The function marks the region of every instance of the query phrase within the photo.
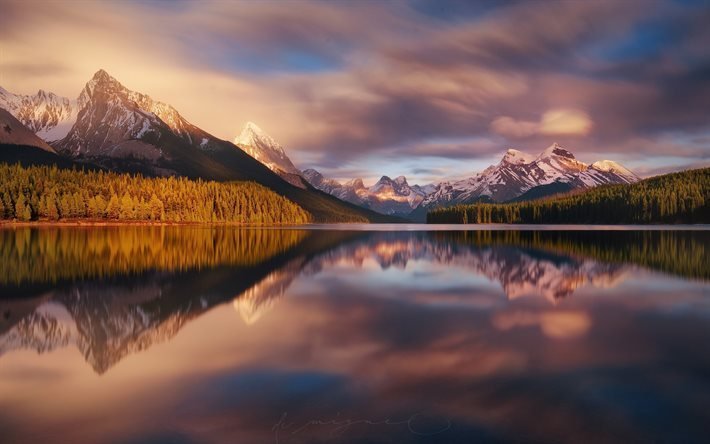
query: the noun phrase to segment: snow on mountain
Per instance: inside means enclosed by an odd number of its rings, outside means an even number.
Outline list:
[[[32,146],[40,148],[51,153],[55,153],[54,149],[21,123],[18,119],[5,109],[0,108],[0,144],[17,145]]]
[[[598,161],[591,164],[590,167],[592,169],[603,172],[612,173],[627,178],[631,182],[639,181],[639,177],[629,170],[616,162],[609,160],[601,160],[603,161]]]
[[[243,128],[239,136],[234,139],[234,144],[246,153],[280,176],[281,178],[295,186],[302,188],[307,188],[307,181],[303,176],[302,172],[296,168],[286,153],[283,147],[274,139],[253,122],[247,122]]]
[[[333,179],[325,178],[321,173],[314,169],[306,169],[301,172],[301,174],[307,182],[316,188],[329,194],[334,194],[335,191],[343,186],[343,185]]]
[[[104,71],[100,69],[86,85],[80,94],[77,102],[81,109],[76,122],[65,138],[56,144],[60,149],[72,155],[119,157],[137,157],[153,160],[164,157],[160,149],[147,143],[141,143],[140,140],[151,136],[155,139],[160,139],[160,129],[166,125],[150,110],[141,109],[136,99],[140,100],[139,95],[129,90]]]
[[[497,165],[492,165],[482,172],[473,177],[453,182],[444,181],[437,185],[435,190],[421,203],[423,208],[433,208],[439,206],[474,202],[478,200],[490,200],[501,202],[512,199],[537,186],[550,184],[557,182],[570,184],[574,188],[586,188],[604,184],[625,183],[632,183],[640,180],[635,174],[615,162],[603,161],[588,165],[576,159],[572,153],[555,142],[536,157],[510,148]]]
[[[253,122],[247,122],[243,128],[239,136],[234,139],[234,144],[276,173],[286,172],[290,174],[301,175],[301,172],[294,166],[292,162],[286,154],[283,147]]]
[[[154,163],[161,159],[171,159],[170,154],[161,149],[161,145],[175,147],[176,143],[184,147],[189,146],[202,151],[210,151],[224,143],[187,121],[170,105],[154,100],[147,95],[130,90],[103,70],[98,70],[85,86],[76,101],[79,110],[76,121],[64,138],[54,143],[60,150],[73,156],[103,157],[147,160]],[[165,138],[170,139],[162,144]]]
[[[341,199],[373,210],[382,214],[397,215],[407,215],[423,201],[426,195],[426,190],[431,189],[429,185],[423,187],[418,185],[410,186],[404,176],[399,176],[394,179],[384,175],[372,186],[366,187],[361,179],[353,179],[343,184],[332,179],[326,178],[316,170],[310,169],[302,171],[303,177],[314,187]]]
[[[76,120],[79,109],[77,101],[58,96],[53,93],[40,90],[35,95],[26,95],[14,94],[0,87],[0,108],[4,108],[9,112],[31,131],[44,140],[48,142],[59,140],[66,136]]]

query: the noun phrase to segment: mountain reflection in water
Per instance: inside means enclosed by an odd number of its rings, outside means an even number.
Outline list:
[[[10,442],[67,440],[97,442],[322,442],[641,442],[659,437],[668,442],[699,442],[710,415],[710,353],[695,345],[708,341],[710,237],[705,231],[523,232],[366,232],[190,227],[114,227],[0,230],[0,410],[0,428]],[[78,350],[98,380],[84,376],[73,382],[73,391],[106,391],[97,408],[113,420],[68,433],[74,423],[98,414],[77,401],[60,414],[48,407],[37,408],[39,387],[61,396],[60,380],[81,372],[69,350]],[[148,394],[161,399],[133,412],[108,402],[121,391],[120,402],[138,403]],[[154,424],[135,418],[137,414],[153,414]],[[53,364],[61,362],[63,370],[51,377]],[[164,383],[146,387],[156,377]],[[31,418],[44,423],[33,429]]]

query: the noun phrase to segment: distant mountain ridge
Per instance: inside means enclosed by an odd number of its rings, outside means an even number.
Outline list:
[[[377,183],[367,188],[359,177],[342,183],[324,176],[318,171],[311,168],[299,171],[287,155],[284,147],[253,122],[248,122],[234,141],[242,150],[294,185],[302,187],[303,179],[312,186],[339,199],[383,214],[409,218],[423,221],[428,210],[439,207],[478,202],[503,202],[512,200],[543,197],[551,194],[606,184],[631,183],[638,181],[638,176],[618,163],[608,160],[598,161],[589,165],[576,159],[570,151],[555,143],[536,156],[509,148],[499,163],[470,178],[452,182],[448,181],[422,186],[409,184],[403,175],[393,179],[388,176],[382,176]]]
[[[510,148],[497,165],[492,165],[473,177],[457,181],[442,181],[435,185],[409,186],[404,175],[394,179],[384,176],[372,187],[365,187],[361,179],[354,179],[343,184],[325,177],[314,169],[303,170],[303,177],[313,186],[339,198],[387,214],[396,214],[423,221],[427,211],[434,208],[479,202],[504,202],[522,199],[532,199],[573,190],[589,188],[600,185],[634,183],[640,178],[623,166],[613,161],[605,160],[587,164],[576,159],[570,151],[555,143],[536,156]]]
[[[603,161],[588,165],[576,159],[572,153],[555,142],[536,157],[510,148],[497,165],[492,165],[477,175],[467,179],[453,182],[441,182],[422,204],[426,208],[471,203],[485,196],[496,202],[503,202],[513,199],[538,186],[547,185],[557,182],[570,184],[572,188],[586,188],[604,184],[631,183],[638,181],[638,177],[627,169],[612,161]]]
[[[353,179],[343,184],[333,179],[326,178],[319,172],[313,169],[303,170],[303,177],[313,186],[338,198],[373,210],[381,213],[402,216],[407,216],[424,201],[428,193],[434,187],[430,186],[409,185],[405,176],[399,176],[393,179],[387,176],[383,176],[373,185],[369,187],[365,186],[362,179]]]

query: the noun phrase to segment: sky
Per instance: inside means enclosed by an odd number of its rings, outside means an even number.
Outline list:
[[[126,86],[176,107],[188,120],[218,137],[232,140],[248,120],[256,123],[282,144],[298,168],[316,168],[327,176],[343,180],[361,176],[368,185],[383,175],[406,175],[410,183],[422,184],[471,175],[498,161],[508,147],[535,154],[557,141],[584,162],[612,158],[644,176],[710,164],[710,0],[592,0],[311,1],[74,1],[0,0],[0,85],[11,92],[29,94],[41,89],[74,99],[96,70],[104,69]]]

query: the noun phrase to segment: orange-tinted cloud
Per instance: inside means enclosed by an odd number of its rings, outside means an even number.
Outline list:
[[[245,121],[256,121],[286,146],[298,166],[333,167],[367,156],[422,158],[412,147],[454,144],[465,138],[485,138],[465,158],[473,160],[490,157],[514,139],[525,151],[536,152],[558,139],[586,161],[585,153],[602,151],[605,158],[633,158],[648,171],[660,166],[654,149],[670,137],[683,148],[684,165],[706,160],[710,146],[688,142],[678,135],[702,136],[710,132],[706,111],[710,90],[707,78],[708,10],[662,1],[653,8],[642,7],[644,3],[602,0],[593,2],[502,3],[483,8],[475,4],[468,15],[445,19],[408,3],[353,3],[299,2],[290,7],[266,2],[42,2],[5,2],[0,20],[0,85],[13,92],[31,93],[40,88],[74,98],[94,72],[102,67],[128,86],[175,106],[186,118],[219,137],[232,140]],[[649,148],[629,149],[631,138],[650,140]],[[643,26],[661,34],[655,41],[638,32]],[[440,157],[458,149],[442,146]]]
[[[493,324],[497,329],[505,331],[519,327],[539,326],[544,335],[552,339],[564,339],[577,337],[585,334],[590,328],[592,324],[591,319],[587,313],[579,311],[545,311],[539,312],[515,311],[513,312],[505,312],[495,315],[492,320]]]

